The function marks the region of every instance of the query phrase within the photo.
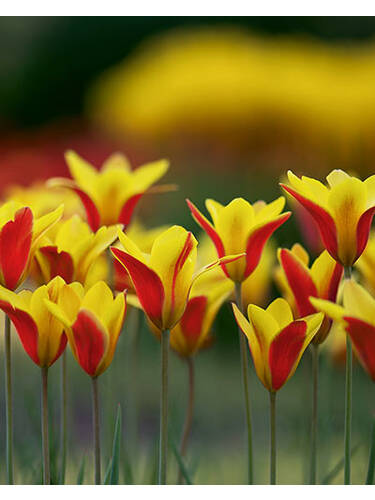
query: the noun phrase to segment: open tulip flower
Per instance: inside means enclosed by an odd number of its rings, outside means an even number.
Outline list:
[[[300,245],[296,244],[290,250],[283,248],[278,249],[278,257],[285,280],[287,286],[290,291],[287,296],[292,295],[296,307],[297,317],[303,317],[317,312],[309,300],[310,297],[317,297],[332,301],[336,300],[339,285],[342,277],[343,271],[342,266],[331,257],[327,251],[323,251],[312,264],[310,268],[308,266],[308,255]],[[314,337],[312,343],[320,343],[324,341],[328,334],[331,326],[331,321],[326,316],[319,331]]]
[[[38,250],[35,255],[35,267],[39,281],[47,282],[59,274],[67,283],[78,281],[83,284],[90,278],[89,274],[96,260],[117,238],[119,229],[121,229],[122,225],[115,225],[108,227],[102,226],[99,230],[94,233],[86,222],[82,221],[80,217],[76,215],[68,219],[59,223],[51,236],[45,236],[40,242],[38,246]]]
[[[25,207],[16,202],[10,201],[0,207],[0,284],[10,290],[14,290],[26,279],[32,257],[36,250],[38,242],[43,235],[61,218],[63,211],[62,205],[55,210],[39,218],[35,218],[32,211],[29,207]]]
[[[239,310],[237,306],[233,304],[234,315],[241,330],[246,335],[257,375],[264,386],[270,391],[274,392],[279,390],[295,372],[302,355],[318,331],[324,318],[324,313],[316,313],[294,320],[291,308],[285,299],[276,298],[265,310],[253,304],[248,306],[248,320]]]
[[[281,184],[283,188],[309,211],[319,228],[324,245],[332,257],[346,268],[350,268],[360,256],[364,250],[368,240],[372,219],[375,212],[375,174],[363,181],[349,175],[341,170],[333,170],[327,177],[328,186],[312,178],[304,176],[299,178],[290,171],[288,173],[289,185]]]
[[[150,190],[151,186],[167,172],[169,165],[167,160],[161,160],[145,165],[133,170],[125,156],[118,154],[112,155],[102,166],[100,172],[74,152],[69,150],[66,154],[66,160],[73,179],[61,178],[55,178],[48,181],[49,186],[65,187],[73,190],[79,197],[85,209],[88,222],[92,230],[97,231],[102,224],[107,226],[118,223],[122,224],[126,227],[129,223],[136,205],[145,192]]]
[[[212,240],[216,248],[217,253],[220,258],[226,255],[245,253],[247,257],[227,265],[222,263],[222,268],[227,276],[235,282],[243,282],[256,268],[260,260],[263,248],[269,238],[277,228],[283,224],[290,216],[290,212],[282,213],[285,202],[285,197],[281,197],[271,203],[267,204],[261,201],[251,204],[242,198],[235,199],[225,206],[211,199],[206,199],[206,207],[212,217],[213,225],[188,199],[187,202],[193,217]]]
[[[310,299],[316,309],[322,311],[333,319],[342,324],[353,343],[357,356],[369,374],[373,381],[375,381],[375,299],[360,285],[353,280],[345,280],[343,288],[343,306],[338,305],[329,301],[315,298]]]

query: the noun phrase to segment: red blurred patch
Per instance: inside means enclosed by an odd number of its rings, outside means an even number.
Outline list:
[[[252,233],[248,240],[246,250],[246,266],[244,274],[244,279],[246,279],[256,268],[258,264],[261,257],[262,251],[264,247],[268,240],[275,230],[283,224],[290,216],[292,212],[287,212],[281,217],[268,223]]]
[[[89,196],[83,191],[77,187],[74,187],[73,190],[79,197],[84,207],[86,213],[87,221],[93,232],[97,232],[100,227],[100,215],[97,208],[95,204]]]
[[[207,297],[203,296],[198,296],[189,300],[186,307],[185,311],[180,321],[180,324],[182,332],[189,344],[194,345],[200,337],[202,330],[203,321],[206,309],[207,303]]]
[[[48,246],[40,248],[40,252],[47,257],[49,263],[50,273],[49,280],[53,279],[54,277],[59,276],[63,278],[66,283],[70,283],[73,281],[74,271],[74,266],[72,258],[70,254],[64,251],[58,252],[57,246]]]
[[[329,213],[322,208],[306,198],[302,196],[296,191],[290,187],[283,184],[281,184],[284,190],[294,197],[303,207],[307,209],[314,219],[320,231],[322,239],[327,250],[334,259],[337,260],[337,242],[336,227],[333,219]]]
[[[348,325],[346,329],[350,336],[360,359],[374,382],[375,380],[375,327],[359,319],[348,317],[344,317]]]
[[[78,360],[80,365],[90,376],[94,376],[97,369],[104,355],[107,341],[106,334],[91,312],[82,309],[78,314],[75,322],[72,327]]]
[[[0,301],[0,307],[9,317],[16,329],[22,344],[26,352],[33,361],[39,366],[38,349],[38,329],[32,317],[27,313],[19,309],[15,309],[10,303],[4,301]]]
[[[359,220],[357,227],[357,248],[356,259],[358,259],[363,252],[367,244],[374,214],[375,214],[375,207],[372,207],[365,211],[362,215]]]
[[[0,233],[0,265],[4,280],[4,284],[8,289],[13,290],[17,288],[20,279],[26,268],[29,258],[32,239],[33,215],[29,208],[25,207],[16,212],[14,221],[7,222],[3,227]]]
[[[309,301],[309,297],[317,297],[317,290],[315,285],[311,278],[309,273],[292,253],[285,249],[281,249],[280,256],[281,264],[286,276],[290,288],[291,288],[298,310],[300,316],[302,317],[316,312],[314,308]]]
[[[305,334],[307,326],[304,321],[295,321],[284,328],[275,338],[272,342],[269,351],[269,361],[272,383],[272,388],[276,391],[280,389],[286,381],[295,363],[302,348],[305,337]]]
[[[129,274],[142,307],[149,318],[158,328],[162,328],[162,311],[164,299],[164,289],[161,281],[158,275],[144,264],[129,254],[115,247],[110,247],[113,254],[122,264],[125,267]]]
[[[332,274],[329,278],[329,280],[327,290],[322,298],[334,302],[336,302],[338,288],[340,284],[343,272],[343,267],[340,263],[336,262],[333,273]]]
[[[140,199],[143,195],[145,193],[140,193],[133,196],[126,201],[121,210],[118,220],[118,222],[124,225],[124,229],[127,229],[126,228],[130,222],[135,208]]]

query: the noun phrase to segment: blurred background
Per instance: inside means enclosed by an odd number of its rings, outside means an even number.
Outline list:
[[[375,18],[257,17],[250,18],[148,17],[124,18],[120,17],[8,18],[0,18],[0,195],[5,195],[13,184],[27,185],[51,176],[68,175],[63,153],[71,148],[98,167],[113,151],[125,152],[135,167],[146,161],[166,157],[172,162],[167,181],[179,184],[179,191],[143,201],[139,215],[146,226],[177,222],[198,233],[184,202],[187,196],[203,209],[204,198],[211,197],[225,204],[235,196],[270,201],[280,194],[278,182],[288,169],[322,178],[331,168],[343,168],[363,176],[373,173],[375,154]],[[211,349],[197,355],[197,392],[196,411],[188,463],[196,484],[242,484],[245,480],[245,447],[237,332],[228,305],[224,306],[215,324],[216,341]],[[137,319],[131,310],[112,368],[102,377],[104,457],[109,458],[117,403],[123,405],[123,459],[122,482],[131,481],[144,484],[153,482],[157,447],[159,359],[157,343],[144,324],[135,348],[132,339]],[[307,352],[295,376],[279,395],[279,482],[297,484],[307,482],[310,415],[310,357]],[[15,351],[15,403],[17,464],[16,482],[40,482],[38,371],[20,349]],[[319,474],[321,481],[343,456],[344,371],[334,345],[322,358]],[[75,482],[82,459],[86,455],[87,482],[91,482],[91,433],[89,381],[70,358],[69,370],[70,388],[69,482]],[[353,444],[358,446],[353,464],[353,482],[364,483],[374,389],[359,364],[355,366]],[[252,373],[256,482],[265,483],[268,477],[268,401],[266,392]],[[171,369],[171,429],[178,442],[186,400],[186,366],[174,356]],[[294,216],[277,235],[277,243],[290,247],[296,241],[308,242],[313,253],[319,248],[311,234],[299,229],[300,216]],[[59,369],[51,369],[52,441],[58,454],[59,401],[58,396]],[[4,415],[0,414],[0,445],[4,449]],[[0,477],[4,482],[4,452],[0,455]],[[333,481],[342,482],[341,471]],[[274,286],[269,296],[277,294]]]

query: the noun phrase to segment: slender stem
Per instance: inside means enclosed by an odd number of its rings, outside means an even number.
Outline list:
[[[351,437],[352,415],[352,343],[349,335],[347,333],[346,338],[346,367],[345,412],[344,446],[345,450],[344,455],[344,481],[347,486],[351,481]],[[345,279],[351,279],[351,267],[344,267],[344,273]]]
[[[41,367],[41,386],[42,420],[42,438],[43,460],[43,485],[50,485],[50,465],[49,442],[49,437],[48,404],[48,367]]]
[[[95,481],[96,486],[101,484],[101,462],[100,439],[100,432],[99,409],[98,384],[97,377],[92,377],[92,406],[93,430],[94,452],[94,459]]]
[[[180,455],[184,456],[186,452],[189,436],[190,436],[193,418],[194,400],[194,391],[195,387],[194,378],[194,359],[190,356],[187,360],[188,374],[189,386],[188,397],[188,401],[184,426],[181,442],[180,449]],[[181,470],[179,470],[178,484],[182,484],[182,480],[183,478]]]
[[[316,485],[317,463],[317,446],[318,424],[318,383],[319,361],[319,346],[316,344],[311,344],[312,360],[312,377],[313,381],[312,392],[312,411],[311,434],[311,451],[310,474],[310,485]]]
[[[61,461],[60,480],[60,484],[64,484],[65,482],[66,457],[67,449],[67,370],[66,349],[62,355],[61,364],[61,389],[60,397],[61,395],[60,422],[60,445]]]
[[[373,419],[371,435],[370,442],[370,448],[369,459],[367,476],[366,480],[366,484],[369,485],[373,485],[374,481],[375,463],[375,416]]]
[[[275,486],[276,482],[276,392],[272,391],[269,391],[270,399],[270,484]]]
[[[248,367],[248,351],[246,339],[239,328],[239,338],[241,362],[242,378],[244,397],[245,413],[247,437],[248,471],[248,484],[253,484],[253,463],[252,440],[252,434],[251,411],[250,406],[249,385],[248,378],[249,380]],[[237,305],[241,312],[243,311],[241,283],[236,283],[235,292],[236,290],[236,299]]]
[[[159,473],[158,482],[162,485],[166,484],[167,474],[167,463],[168,441],[168,364],[169,342],[169,338],[170,334],[169,330],[166,330],[161,333],[161,386],[160,409],[160,430],[159,453]]]
[[[11,329],[9,316],[5,315],[5,385],[6,425],[6,458],[7,480],[7,484],[13,484],[13,411],[12,388],[11,365]]]

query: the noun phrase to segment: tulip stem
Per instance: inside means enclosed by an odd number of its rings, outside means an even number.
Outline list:
[[[319,362],[319,346],[315,344],[311,344],[312,360],[312,376],[313,380],[312,389],[312,413],[311,436],[311,452],[310,475],[310,485],[316,485],[317,461],[317,445],[318,423],[318,384]]]
[[[60,445],[61,461],[60,480],[60,484],[64,484],[65,482],[66,459],[67,447],[67,369],[66,350],[63,351],[61,362],[61,381],[61,393],[60,424]]]
[[[194,376],[194,359],[191,357],[187,358],[188,376],[189,383],[188,402],[186,411],[186,415],[180,448],[180,454],[182,457],[185,455],[188,441],[191,431],[192,423],[193,419],[194,399],[194,391],[195,387]],[[183,479],[181,470],[180,468],[178,480],[178,484],[182,484],[182,479]]]
[[[169,340],[170,334],[169,330],[164,330],[161,334],[161,385],[160,408],[160,430],[159,453],[159,472],[158,481],[160,485],[165,485],[167,476],[167,463],[168,441],[168,366]]]
[[[49,437],[48,396],[48,367],[41,367],[41,389],[42,423],[42,438],[43,460],[43,485],[50,485],[50,465],[49,442]]]
[[[100,438],[100,432],[99,409],[98,384],[97,377],[92,377],[92,406],[93,430],[94,452],[94,459],[95,481],[96,486],[101,484],[101,461]]]
[[[272,391],[269,391],[270,399],[270,484],[275,486],[276,482],[276,392]]]
[[[248,353],[247,343],[244,335],[240,329],[238,329],[239,335],[240,352],[241,360],[241,365],[243,384],[246,423],[248,452],[248,484],[253,484],[253,464],[252,441],[252,434],[251,411],[250,406],[249,385],[248,378],[249,380],[248,367]],[[235,288],[237,305],[240,311],[243,312],[242,296],[241,283],[236,283]]]
[[[6,411],[6,459],[7,481],[9,485],[13,484],[13,412],[12,389],[11,364],[11,328],[9,316],[5,315],[5,340],[4,344],[5,354],[5,385],[6,395],[5,399]]]
[[[373,419],[372,426],[370,442],[370,448],[369,459],[367,476],[366,481],[366,485],[373,485],[374,480],[375,464],[375,416]]]
[[[346,336],[346,386],[345,409],[345,428],[344,433],[345,437],[344,468],[344,479],[345,485],[349,485],[351,482],[351,437],[352,415],[352,345],[350,337],[347,333]],[[344,268],[344,273],[345,279],[351,279],[351,274],[352,270],[350,266]]]

